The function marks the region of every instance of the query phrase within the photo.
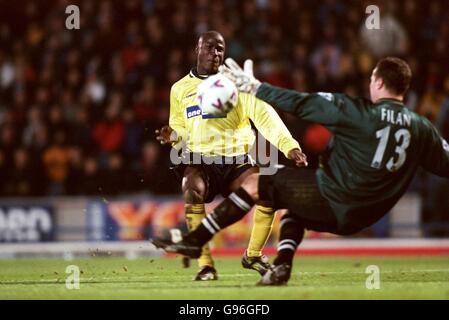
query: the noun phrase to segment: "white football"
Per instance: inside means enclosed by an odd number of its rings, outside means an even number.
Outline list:
[[[200,84],[197,91],[197,97],[200,108],[201,108],[203,117],[208,115],[213,116],[224,116],[236,106],[238,99],[238,90],[233,82],[221,74],[217,74],[209,77]]]

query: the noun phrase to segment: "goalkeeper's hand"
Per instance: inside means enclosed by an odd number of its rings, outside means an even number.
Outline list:
[[[227,58],[225,62],[227,66],[223,65],[219,67],[219,72],[234,82],[236,86],[239,91],[255,95],[257,91],[261,84],[261,82],[254,77],[253,72],[253,60],[247,59],[244,63],[244,70],[231,58]]]

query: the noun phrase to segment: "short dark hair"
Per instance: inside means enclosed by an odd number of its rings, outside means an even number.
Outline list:
[[[213,37],[220,38],[225,42],[223,35],[217,31],[213,30],[209,30],[211,31],[207,31],[203,33],[202,33],[198,39],[198,42],[200,39],[204,40],[206,38]]]
[[[384,82],[385,86],[391,93],[399,95],[404,95],[408,89],[410,85],[412,74],[411,70],[408,64],[403,60],[399,58],[392,57],[384,58],[377,63],[376,70],[374,76],[377,78],[381,78]]]

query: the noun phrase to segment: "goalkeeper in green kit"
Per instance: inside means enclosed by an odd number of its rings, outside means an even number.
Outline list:
[[[240,91],[249,93],[281,110],[292,113],[301,119],[322,124],[333,132],[334,136],[320,160],[320,166],[316,171],[306,168],[281,168],[274,175],[268,176],[253,174],[246,179],[239,189],[222,202],[212,213],[204,219],[198,228],[176,243],[169,240],[155,239],[152,243],[168,252],[175,252],[194,257],[200,254],[201,248],[215,233],[241,219],[254,204],[261,200],[269,200],[276,209],[288,209],[288,213],[282,217],[278,252],[271,269],[259,280],[258,285],[285,285],[289,280],[295,251],[303,238],[305,229],[342,235],[353,234],[375,223],[393,207],[406,191],[419,166],[439,176],[449,178],[449,145],[439,134],[437,130],[427,119],[412,112],[404,106],[403,99],[411,80],[411,70],[406,62],[397,58],[384,58],[378,62],[371,76],[370,89],[371,99],[355,98],[343,94],[325,93],[303,93],[275,87],[254,78],[252,70],[252,61],[246,60],[244,71],[231,59],[226,60],[227,67],[222,67],[220,72],[235,82]]]

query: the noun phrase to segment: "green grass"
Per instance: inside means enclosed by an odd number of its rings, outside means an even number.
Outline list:
[[[182,269],[180,259],[166,258],[127,260],[123,258],[94,258],[69,261],[53,259],[0,260],[0,299],[162,299],[166,300],[185,299],[252,299],[260,300],[269,299],[449,299],[449,257],[297,257],[292,277],[287,287],[256,287],[255,284],[259,278],[258,273],[240,268],[240,258],[216,258],[216,264],[220,279],[212,282],[194,282],[190,280],[196,271],[196,263],[189,269]],[[66,267],[72,264],[79,266],[82,272],[79,290],[68,290],[65,285],[66,277]],[[380,269],[381,286],[379,290],[367,290],[364,284],[368,276],[365,272],[368,265],[377,265]]]

